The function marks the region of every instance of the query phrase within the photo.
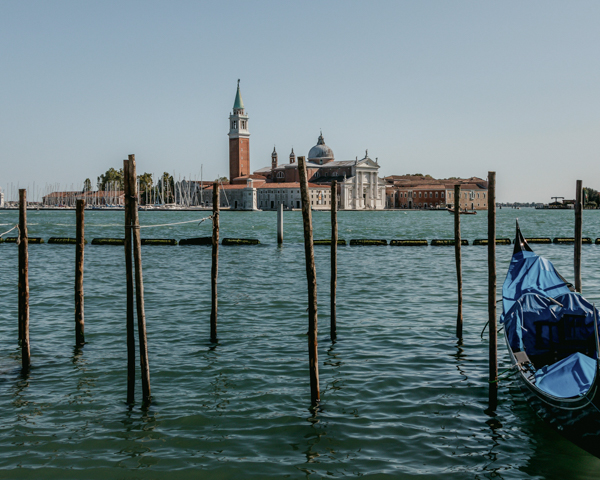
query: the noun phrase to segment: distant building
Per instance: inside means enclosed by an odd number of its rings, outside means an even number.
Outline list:
[[[429,176],[411,175],[391,176],[384,178],[387,183],[386,192],[386,208],[417,209],[440,209],[454,206],[454,185],[459,184],[461,188],[460,208],[470,210],[487,209],[487,182],[481,178],[473,177],[466,179],[444,179],[438,180]]]
[[[4,201],[4,194],[0,188],[0,208],[4,208],[5,204]]]
[[[377,161],[369,158],[367,151],[362,159],[336,161],[333,150],[325,144],[322,132],[315,146],[311,148],[308,154],[306,165],[309,182],[321,186],[330,186],[333,179],[338,182],[339,209],[348,210],[362,210],[367,209],[380,210],[385,208],[385,182],[378,178],[379,165]],[[298,166],[293,148],[290,154],[288,164],[279,164],[275,147],[271,156],[271,166],[256,170],[253,174],[265,177],[267,182],[263,188],[272,183],[292,183],[299,182]]]
[[[76,191],[62,191],[60,192],[53,192],[43,197],[42,202],[42,206],[59,207],[75,207],[77,199],[84,199],[87,206],[124,206],[124,191],[90,191],[86,192]]]
[[[255,184],[253,179],[248,179],[246,185],[236,184],[225,184],[219,185],[219,203],[221,208],[229,208],[235,210],[276,210],[281,203],[286,210],[301,208],[300,182],[282,183],[268,183],[261,181]],[[330,187],[309,183],[309,195],[311,207],[316,210],[321,209],[330,209],[331,203]],[[204,189],[205,206],[212,206],[212,195],[213,189],[212,185]]]

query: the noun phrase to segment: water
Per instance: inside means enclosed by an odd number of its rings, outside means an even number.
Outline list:
[[[339,247],[338,342],[333,345],[328,337],[329,247],[316,247],[320,322],[319,359],[322,408],[317,414],[311,414],[307,346],[307,300],[301,212],[285,213],[285,245],[277,247],[275,212],[222,212],[221,237],[259,238],[261,246],[220,248],[218,346],[209,344],[210,282],[210,247],[142,247],[153,404],[146,412],[140,408],[141,387],[138,374],[135,409],[126,407],[125,283],[122,247],[87,245],[85,256],[85,302],[86,344],[80,353],[74,349],[74,245],[30,245],[31,336],[32,370],[27,379],[19,375],[20,356],[17,341],[17,247],[0,244],[0,478],[162,479],[167,478],[335,478],[365,476],[369,478],[482,479],[598,478],[600,461],[569,443],[540,421],[525,403],[516,382],[501,381],[496,415],[487,414],[487,337],[479,338],[487,317],[487,247],[463,247],[465,339],[460,346],[454,337],[456,313],[454,249],[450,247]],[[339,238],[453,238],[453,217],[444,212],[340,212]],[[498,236],[514,237],[514,220],[518,215],[525,236],[573,236],[573,211],[498,210]],[[29,212],[30,236],[74,236],[74,216],[72,212]],[[583,292],[590,301],[600,301],[600,246],[583,246]],[[86,212],[86,238],[123,235],[122,222],[122,212]],[[209,223],[142,229],[142,237],[179,238],[211,235]],[[573,280],[573,246],[535,245],[535,250],[551,259],[566,278]],[[140,212],[142,225],[178,222],[206,216],[197,212]],[[487,217],[481,214],[461,218],[463,239],[485,238]],[[600,211],[584,211],[584,236],[599,237]],[[314,213],[315,238],[329,237],[329,212]],[[497,246],[500,288],[513,247]],[[17,212],[0,212],[1,233],[17,221]],[[500,370],[509,366],[502,335],[499,339]]]

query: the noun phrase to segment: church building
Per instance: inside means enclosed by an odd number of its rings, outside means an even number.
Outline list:
[[[325,144],[324,138],[321,132],[316,145],[309,150],[307,161],[307,176],[310,183],[317,185],[330,185],[334,179],[338,182],[339,209],[352,210],[380,210],[385,208],[386,202],[386,189],[385,182],[378,178],[379,165],[377,159],[373,160],[368,156],[368,150],[362,159],[336,161],[333,150]],[[275,149],[271,155],[271,166],[263,168],[254,172],[256,176],[266,177],[268,184],[299,182],[298,166],[293,148],[289,158],[289,163],[279,165],[278,160],[278,155]]]

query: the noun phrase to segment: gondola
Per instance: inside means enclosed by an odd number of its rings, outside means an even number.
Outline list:
[[[542,419],[546,421],[564,436],[593,455],[600,457],[600,372],[598,324],[598,310],[572,287],[556,270],[551,262],[535,254],[522,236],[517,222],[514,251],[502,292],[503,310],[500,320],[504,325],[506,342],[514,369],[529,403]]]
[[[458,212],[462,215],[476,215],[477,213],[477,211],[473,210],[471,211],[465,210],[461,210]],[[454,214],[454,209],[449,207],[447,207],[447,211],[452,214]]]

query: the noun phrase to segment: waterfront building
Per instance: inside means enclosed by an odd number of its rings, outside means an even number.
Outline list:
[[[246,185],[234,184],[219,184],[219,203],[221,208],[227,208],[233,210],[277,210],[281,203],[286,210],[301,209],[300,182],[282,183],[267,183],[263,181],[256,182],[252,179],[248,179]],[[331,209],[331,189],[327,186],[309,183],[309,195],[311,207],[316,210],[321,209]],[[204,189],[205,206],[212,206],[212,198],[213,186],[211,185]]]
[[[470,210],[482,210],[487,209],[487,182],[477,177],[470,177],[472,178],[462,180],[461,187],[461,197],[459,200],[460,208]],[[446,194],[448,206],[453,207],[454,205],[454,187],[455,183],[446,184]]]
[[[4,198],[4,194],[0,188],[0,208],[4,208],[5,204]]]
[[[406,175],[402,176],[391,176],[384,178],[387,183],[386,192],[386,208],[392,209],[396,208],[407,209],[440,209],[454,206],[454,185],[461,184],[461,193],[460,208],[470,210],[487,209],[487,182],[481,178],[473,177],[466,179],[455,178],[437,180],[430,176],[414,175]]]
[[[301,204],[300,182],[282,183],[265,183],[258,187],[258,208],[262,210],[274,210],[278,209],[279,205],[283,204],[284,209],[301,209]],[[309,183],[309,196],[311,208],[315,210],[331,208],[331,188],[327,186]]]

